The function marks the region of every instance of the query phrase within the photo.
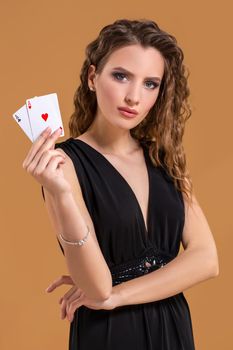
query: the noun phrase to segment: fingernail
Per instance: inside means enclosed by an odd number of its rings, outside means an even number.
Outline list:
[[[51,129],[52,128],[48,127],[44,130],[43,135],[48,136],[46,135],[50,134],[51,130]]]

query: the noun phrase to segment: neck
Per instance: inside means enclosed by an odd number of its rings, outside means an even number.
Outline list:
[[[104,153],[123,155],[129,154],[136,150],[140,149],[140,144],[137,140],[132,137],[129,130],[123,129],[119,127],[115,127],[114,125],[110,124],[102,118],[101,119],[96,117],[95,118],[88,130],[85,134],[90,136],[93,141],[101,148]]]

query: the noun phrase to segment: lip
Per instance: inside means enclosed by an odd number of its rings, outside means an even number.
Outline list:
[[[119,113],[125,117],[129,119],[132,119],[136,117],[137,116],[133,113],[128,112],[122,109],[118,109]]]
[[[137,115],[138,113],[135,109],[131,109],[127,107],[118,107],[119,110],[127,112],[132,114]]]

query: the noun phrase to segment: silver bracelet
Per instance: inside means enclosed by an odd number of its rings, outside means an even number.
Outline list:
[[[89,236],[90,230],[88,226],[87,227],[88,231],[85,237],[82,239],[78,241],[73,242],[73,241],[66,240],[60,233],[59,236],[63,242],[71,245],[77,245],[82,246],[87,240],[88,234]]]

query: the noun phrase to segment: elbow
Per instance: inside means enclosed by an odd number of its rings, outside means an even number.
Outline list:
[[[105,283],[101,283],[102,285],[102,292],[100,296],[101,297],[103,301],[108,299],[111,295],[112,293],[113,283],[112,279],[112,275],[109,269],[107,269]]]
[[[211,259],[209,259],[211,262],[210,267],[211,265],[211,277],[217,277],[219,274],[219,262],[218,257],[216,251],[213,258],[213,255]]]
[[[212,277],[216,277],[219,276],[219,264],[217,259],[217,261],[215,260],[212,266],[212,271],[211,275]]]
[[[112,282],[110,286],[110,284],[106,284],[104,289],[102,285],[101,287],[102,287],[100,291],[99,288],[96,292],[96,296],[98,300],[103,301],[108,300],[112,293]]]
[[[112,276],[109,270],[108,273],[108,277],[106,277],[105,282],[105,283],[100,282],[98,285],[99,289],[97,293],[98,293],[98,296],[99,300],[104,301],[108,299],[111,296],[112,292]]]
[[[201,265],[200,266],[202,273],[204,269],[205,271],[206,278],[213,278],[218,276],[219,274],[219,264],[218,257],[216,249],[207,249],[199,248],[195,251],[198,253]]]
[[[111,295],[112,293],[112,279],[111,279],[108,284],[107,284],[105,289],[103,289],[100,295],[100,299],[103,301],[107,300]]]
[[[202,248],[198,248],[200,255],[201,253],[202,259],[202,267],[205,267],[206,272],[209,278],[213,278],[218,276],[219,274],[219,263],[218,254],[216,248],[216,246],[212,247],[209,247],[204,249]]]
[[[111,296],[112,292],[112,278],[110,278],[110,279],[105,282],[107,283],[102,283],[102,281],[101,280],[95,288],[89,288],[89,289],[86,294],[89,298],[101,301],[105,301],[106,300]]]
[[[111,296],[112,290],[113,289],[109,290],[110,289],[105,290],[101,289],[101,291],[99,288],[95,290],[93,289],[90,291],[89,291],[86,293],[87,297],[95,300],[104,301],[108,299]]]
[[[102,293],[101,298],[100,300],[104,301],[110,298],[112,291],[112,290],[105,293]]]

